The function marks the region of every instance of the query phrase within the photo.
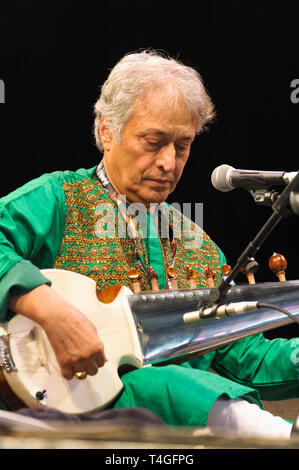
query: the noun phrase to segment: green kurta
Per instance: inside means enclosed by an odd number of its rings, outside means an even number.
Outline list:
[[[2,321],[8,319],[7,307],[9,295],[19,295],[49,281],[40,273],[39,269],[54,267],[79,271],[97,279],[99,289],[118,280],[125,282],[125,275],[118,272],[118,265],[123,271],[132,264],[130,241],[114,239],[111,251],[108,242],[99,243],[94,233],[94,225],[88,221],[94,221],[96,203],[99,196],[111,202],[109,196],[104,194],[94,174],[95,168],[88,170],[57,172],[45,175],[29,183],[0,200],[0,317]],[[262,406],[260,399],[274,400],[298,396],[298,361],[293,359],[297,343],[283,339],[266,340],[261,333],[238,341],[218,350],[188,361],[181,365],[153,366],[130,372],[123,376],[124,390],[114,405],[117,408],[133,406],[140,406],[152,410],[168,424],[179,425],[202,426],[206,424],[210,408],[219,395],[231,398],[243,397]],[[157,271],[160,289],[165,285],[165,268],[169,265],[167,241],[162,243],[154,233],[144,244],[144,255],[147,266],[151,265]],[[221,251],[204,235],[204,242],[195,259],[188,253],[179,252],[179,270],[184,268],[183,257],[203,264],[210,260],[215,263],[219,277],[220,265],[226,261]],[[148,217],[148,225],[155,230],[152,219]],[[219,374],[208,372],[211,367]],[[204,279],[198,276],[203,286]],[[86,238],[82,238],[81,227]]]

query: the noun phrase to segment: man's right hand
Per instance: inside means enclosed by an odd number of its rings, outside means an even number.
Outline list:
[[[42,285],[25,294],[10,299],[9,307],[13,311],[24,315],[39,324],[44,330],[55,353],[56,357],[61,369],[62,376],[67,380],[71,380],[76,372],[86,372],[90,375],[95,375],[99,367],[103,366],[107,359],[105,355],[103,344],[98,335],[95,326],[83,313],[70,303],[65,300],[50,287],[46,285]]]

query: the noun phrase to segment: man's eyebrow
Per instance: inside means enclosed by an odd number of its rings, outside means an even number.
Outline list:
[[[142,131],[142,135],[146,135],[148,133],[154,133],[163,136],[168,136],[168,133],[163,131],[156,128],[148,128],[150,129],[146,129],[143,133]],[[193,141],[195,136],[193,135],[186,135],[181,137],[177,140]]]
[[[193,141],[195,136],[194,135],[190,136],[192,135],[188,136],[184,136],[178,140],[180,140]]]
[[[159,134],[162,135],[167,135],[167,133],[156,128],[147,128],[149,129],[145,129],[142,133],[142,134],[153,133]]]

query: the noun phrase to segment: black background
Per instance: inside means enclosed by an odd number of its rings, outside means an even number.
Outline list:
[[[299,166],[297,152],[299,105],[291,102],[291,81],[299,77],[299,8],[296,1],[270,2],[191,1],[181,2],[140,2],[131,1],[118,3],[98,1],[73,2],[68,0],[55,1],[29,0],[0,0],[0,77],[5,83],[6,103],[0,105],[0,134],[1,180],[0,195],[4,195],[31,179],[45,172],[95,166],[100,157],[93,140],[93,106],[110,69],[125,53],[145,48],[163,50],[198,69],[216,106],[217,118],[210,130],[195,141],[184,175],[169,202],[204,202],[203,227],[226,254],[229,264],[233,265],[242,251],[271,214],[271,208],[257,206],[247,191],[237,189],[229,193],[219,193],[210,184],[210,175],[216,166],[226,163],[238,168],[251,169],[296,171]],[[274,251],[283,253],[288,261],[287,278],[298,279],[298,216],[292,216],[283,220],[260,249],[256,257],[261,267],[255,278],[260,282],[275,280],[275,275],[268,270],[268,259]],[[279,329],[281,335],[298,335],[297,326]]]

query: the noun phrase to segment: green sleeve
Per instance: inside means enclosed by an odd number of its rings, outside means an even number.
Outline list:
[[[229,345],[216,351],[212,367],[215,371],[228,378],[241,384],[252,387],[259,390],[262,399],[269,400],[275,400],[299,397],[299,338],[290,340],[279,338],[268,340],[260,333],[248,337],[229,344]]]
[[[51,281],[45,277],[37,267],[29,261],[25,260],[21,260],[14,265],[2,278],[0,282],[0,300],[1,304],[0,317],[0,321],[7,320],[11,317],[10,312],[7,312],[7,307],[10,297],[21,295],[43,284],[51,285]]]
[[[49,174],[36,179],[4,197],[0,199],[0,320],[5,320],[9,296],[24,293],[44,283],[50,283],[39,271],[39,269],[51,267],[53,264],[60,245],[64,229],[65,219],[65,206],[64,194],[59,177]]]

